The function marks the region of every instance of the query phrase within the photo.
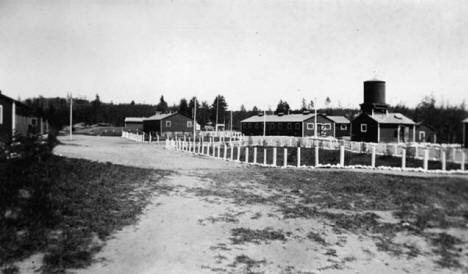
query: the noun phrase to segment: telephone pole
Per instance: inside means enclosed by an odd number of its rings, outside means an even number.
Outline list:
[[[193,120],[194,118],[193,125],[193,137],[194,147],[194,151],[195,151],[196,135],[196,127],[197,123],[196,118],[197,104],[197,100],[195,96],[194,98],[194,115]]]
[[[73,100],[72,93],[69,93],[68,98],[69,96],[70,102],[70,130],[69,134],[70,136],[70,140],[72,140],[72,133],[73,117]]]

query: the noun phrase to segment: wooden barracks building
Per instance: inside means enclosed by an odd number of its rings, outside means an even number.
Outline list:
[[[125,118],[125,130],[132,130],[142,131],[146,133],[155,133],[161,136],[188,135],[193,134],[193,119],[185,116],[179,113],[175,112],[176,113],[156,113],[155,115],[148,117],[129,117]]]
[[[385,101],[385,82],[377,80],[364,81],[364,103],[360,104],[361,110],[359,115],[351,121],[351,138],[353,141],[374,142],[412,142],[416,141],[416,124],[414,121],[400,113],[389,113],[388,106]]]
[[[28,136],[32,134],[43,134],[47,132],[48,128],[47,122],[41,117],[33,114],[29,107],[21,102],[4,95],[0,92],[0,143],[6,143],[10,141],[14,135]]]
[[[314,131],[315,121],[314,114],[305,111],[303,114],[292,114],[286,115],[282,114],[272,115],[265,115],[261,114],[247,118],[241,121],[241,130],[244,135],[251,136],[260,136],[264,134],[264,125],[266,125],[265,135],[288,136],[314,136]],[[340,116],[329,116],[322,114],[317,114],[317,135],[323,137],[329,136],[338,138],[348,136],[350,136],[350,121],[344,117]]]

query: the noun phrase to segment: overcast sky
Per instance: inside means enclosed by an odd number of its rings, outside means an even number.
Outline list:
[[[326,1],[218,0],[90,1],[42,0],[38,1],[0,0],[0,88],[3,93],[15,98],[63,96],[68,92],[84,97],[93,98],[97,92],[103,101],[157,103],[162,94],[170,104],[180,101],[181,97],[197,96],[211,103],[218,92],[225,95],[229,106],[237,110],[242,103],[249,109],[253,106],[274,108],[280,99],[287,100],[292,107],[298,108],[303,97],[309,100],[317,96],[321,102],[329,95],[334,105],[357,107],[362,100],[362,81],[375,77],[387,81],[387,102],[393,104],[402,102],[412,107],[425,96],[432,94],[438,99],[443,98],[454,104],[468,99],[468,0],[452,1]]]

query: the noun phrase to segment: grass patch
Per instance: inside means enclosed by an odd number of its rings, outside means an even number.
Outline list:
[[[262,272],[255,272],[254,269],[258,268],[262,265],[266,264],[266,260],[256,260],[251,258],[246,255],[239,255],[238,257],[237,255],[233,263],[228,266],[236,268],[240,266],[239,265],[243,267],[244,268],[242,272],[243,273],[247,273],[251,274],[258,273],[264,273]]]
[[[231,230],[232,237],[230,238],[232,243],[237,245],[239,244],[252,243],[259,244],[276,240],[282,241],[286,241],[286,234],[279,230],[273,230],[272,228],[268,228],[260,230],[256,230],[245,228],[235,228]]]
[[[398,232],[406,232],[425,239],[443,259],[436,262],[442,267],[456,267],[462,251],[449,245],[441,244],[451,240],[457,241],[459,239],[431,240],[435,237],[424,230],[428,228],[446,229],[451,228],[465,229],[468,221],[468,182],[465,178],[444,177],[424,178],[344,171],[322,171],[279,169],[267,169],[255,167],[245,167],[242,172],[228,171],[207,173],[202,176],[214,181],[210,194],[232,199],[236,203],[247,204],[252,203],[267,204],[277,207],[283,218],[323,218],[329,221],[336,231],[345,230],[358,234],[377,235],[375,239],[380,250],[396,255],[405,254],[410,257],[418,256],[421,252],[411,246],[393,244],[393,239]],[[272,195],[255,197],[244,187],[250,183],[263,185]],[[255,232],[238,230],[234,241],[243,241],[250,238],[255,242],[257,234]],[[391,211],[400,222],[385,222],[373,211]]]
[[[169,173],[165,171],[150,170],[77,159],[71,159],[50,155],[45,157],[28,157],[0,162],[0,171],[2,180],[0,212],[0,267],[4,267],[8,271],[8,265],[15,261],[23,259],[37,252],[44,252],[44,265],[42,269],[43,273],[64,273],[67,268],[80,268],[88,265],[93,261],[93,256],[102,246],[102,242],[112,233],[126,225],[133,224],[149,201],[153,191],[167,191],[167,187],[158,184],[158,180]]]

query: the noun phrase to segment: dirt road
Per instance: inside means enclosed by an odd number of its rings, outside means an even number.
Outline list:
[[[244,182],[228,184],[229,193],[206,174],[223,176],[224,172],[240,173],[259,168],[166,150],[162,146],[138,143],[120,138],[75,136],[73,142],[61,137],[62,144],[55,149],[55,154],[70,157],[74,157],[133,166],[175,171],[172,175],[165,178],[163,183],[172,190],[167,193],[156,193],[152,204],[147,208],[137,224],[119,231],[108,241],[96,258],[97,262],[86,269],[73,270],[77,273],[251,273],[255,272],[274,273],[462,273],[464,268],[441,268],[435,263],[436,257],[424,240],[417,236],[406,234],[398,235],[397,240],[417,247],[421,255],[407,256],[404,252],[400,255],[382,251],[372,234],[339,230],[335,225],[325,218],[296,217],[287,219],[282,212],[271,200],[281,200],[284,204],[297,205],[299,200],[294,191],[275,189],[256,182],[256,177]],[[387,211],[375,211],[383,224],[399,222]],[[456,232],[467,242],[466,231]]]

